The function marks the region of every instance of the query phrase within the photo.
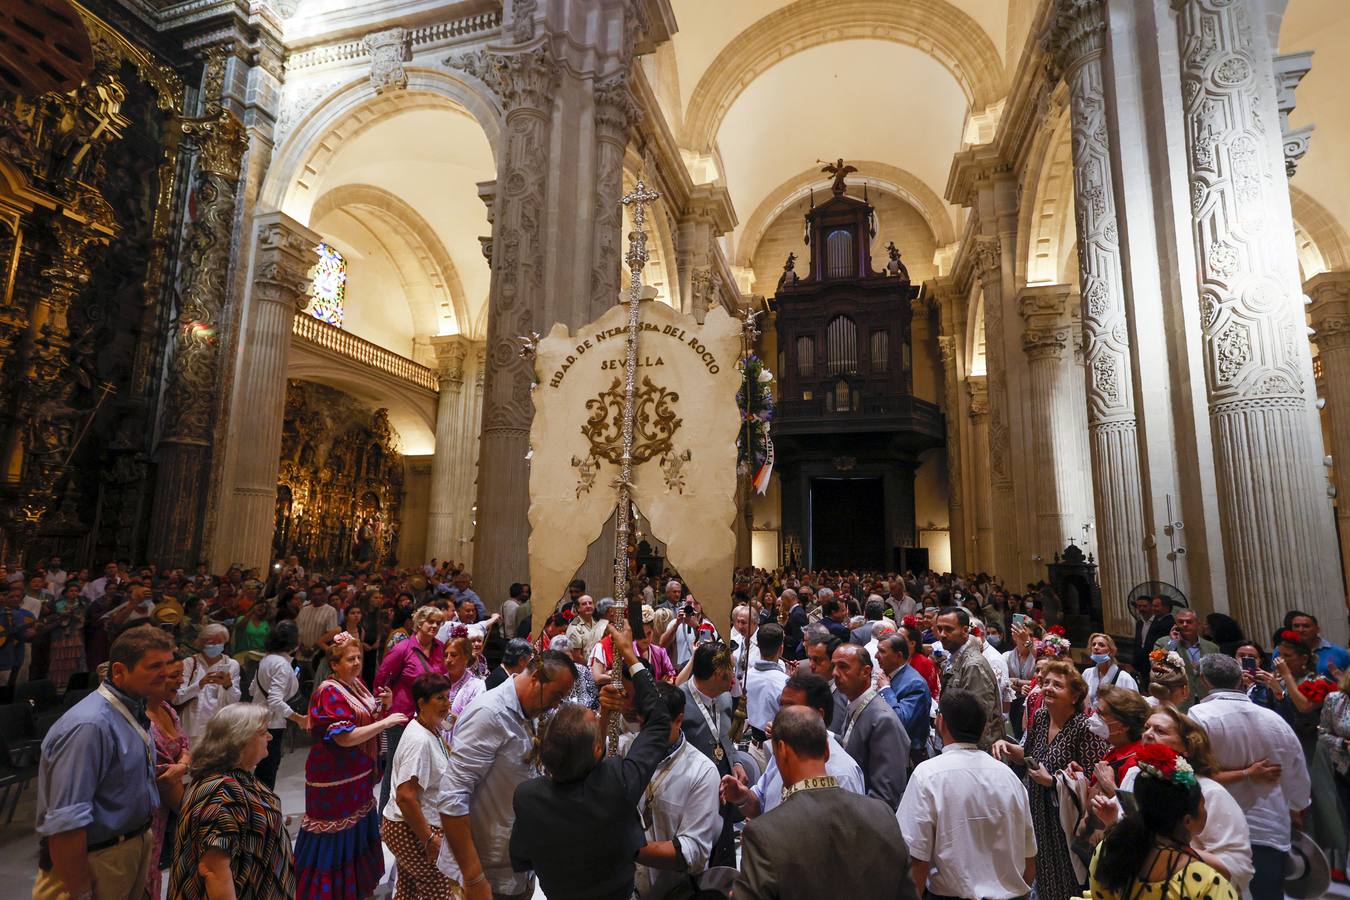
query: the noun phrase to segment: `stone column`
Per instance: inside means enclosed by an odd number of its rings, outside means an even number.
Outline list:
[[[965,381],[969,397],[969,412],[971,443],[973,501],[973,509],[967,514],[973,522],[976,550],[972,565],[973,570],[989,573],[996,569],[992,500],[992,488],[990,478],[990,442],[988,389],[986,376],[971,376]]]
[[[223,527],[217,527],[213,560],[218,564],[242,563],[247,567],[264,567],[270,560],[275,522],[275,506],[286,397],[288,362],[295,316],[309,301],[310,271],[317,259],[314,250],[321,236],[282,213],[276,212],[257,217],[251,286],[236,372],[236,408],[249,411],[231,430],[233,450],[221,504]]]
[[[1134,383],[1112,160],[1112,149],[1106,119],[1106,93],[1102,54],[1107,29],[1106,0],[1058,0],[1054,27],[1047,39],[1051,53],[1065,73],[1070,102],[1082,317],[1083,351],[1086,368],[1087,413],[1100,579],[1107,627],[1123,629],[1130,622],[1126,599],[1132,587],[1150,578],[1144,543],[1150,531],[1145,521]]]
[[[156,480],[146,555],[164,567],[194,566],[200,556],[203,513],[210,488],[210,467],[220,379],[220,351],[228,301],[231,245],[236,206],[236,190],[248,137],[238,117],[221,104],[225,64],[223,57],[212,57],[203,81],[208,102],[204,116],[182,120],[182,131],[197,152],[194,190],[196,215],[187,233],[179,279],[178,303],[161,417]]]
[[[977,236],[972,250],[977,273],[983,289],[986,344],[986,362],[989,408],[989,461],[994,539],[992,575],[1015,582],[1017,575],[1025,569],[1018,558],[1017,530],[1015,525],[1017,510],[1013,484],[1009,419],[1009,403],[1006,383],[1007,363],[1005,348],[1005,310],[1002,271],[1002,247],[998,236]]]
[[[1091,490],[1086,463],[1080,455],[1083,420],[1083,384],[1081,367],[1075,363],[1076,328],[1078,317],[1068,284],[1026,288],[1020,298],[1020,312],[1025,324],[1022,344],[1029,361],[1031,428],[1039,474],[1034,487],[1038,528],[1034,552],[1048,561],[1066,546],[1070,538],[1080,538],[1086,497]]]
[[[1332,458],[1332,474],[1336,495],[1336,515],[1339,522],[1340,551],[1343,585],[1350,582],[1350,272],[1326,272],[1314,277],[1305,286],[1306,294],[1312,299],[1311,316],[1323,371]]]
[[[427,540],[425,555],[429,558],[457,560],[455,526],[455,470],[466,463],[460,455],[462,447],[458,439],[463,425],[463,387],[465,372],[465,361],[469,351],[468,341],[461,335],[432,337],[431,344],[435,354],[438,379],[438,395],[434,451],[428,512]]]
[[[528,50],[508,53],[484,51],[448,61],[478,77],[498,94],[505,111],[504,145],[499,148],[497,186],[492,245],[492,279],[489,299],[484,378],[484,410],[481,433],[474,562],[477,591],[494,602],[505,595],[508,584],[528,577],[528,467],[532,365],[521,357],[520,337],[536,329],[545,332],[552,322],[536,321],[537,312],[546,306],[544,274],[546,236],[543,227],[551,166],[549,138],[554,96],[562,73],[547,44]]]
[[[710,185],[699,185],[694,188],[679,221],[676,233],[676,266],[678,270],[678,285],[671,285],[672,291],[678,291],[678,307],[701,323],[709,308],[717,302],[720,283],[715,267],[717,238],[735,228],[737,220],[725,187]]]
[[[589,319],[593,321],[613,306],[624,286],[622,260],[626,245],[623,233],[623,210],[620,200],[623,194],[623,170],[629,132],[641,119],[641,110],[631,93],[628,74],[621,70],[595,86],[596,191],[592,199],[594,227],[592,251],[592,290]]]
[[[1263,592],[1246,586],[1277,585],[1282,593],[1311,605],[1331,621],[1343,617],[1332,517],[1325,488],[1320,434],[1311,401],[1312,373],[1296,259],[1264,4],[1247,0],[1171,0],[1177,13],[1188,172],[1197,268],[1207,404],[1213,435],[1221,530],[1232,613],[1251,634],[1273,633],[1282,612]]]
[[[960,426],[960,394],[957,352],[957,338],[952,335],[939,335],[937,340],[944,376],[944,416],[945,420],[949,506],[949,534],[953,572],[964,572],[970,569],[967,557],[968,530],[964,500],[962,455],[964,451]]]

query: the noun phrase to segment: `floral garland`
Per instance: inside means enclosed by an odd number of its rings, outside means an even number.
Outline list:
[[[1185,666],[1185,662],[1178,652],[1174,650],[1165,650],[1161,648],[1157,648],[1150,652],[1149,657],[1152,663],[1156,665],[1161,665],[1179,671],[1184,670]]]
[[[1068,656],[1071,650],[1071,642],[1063,636],[1052,631],[1043,640],[1035,642],[1034,651],[1037,658],[1043,658],[1047,657],[1057,659]]]
[[[1194,770],[1186,759],[1167,746],[1160,744],[1143,744],[1136,754],[1136,763],[1141,774],[1151,778],[1186,786],[1194,786],[1198,784]]]
[[[774,418],[775,408],[772,392],[773,375],[756,355],[750,354],[737,364],[743,378],[736,397],[743,424],[737,438],[738,458],[738,470],[743,474],[754,474],[769,460],[771,452],[770,425]]]

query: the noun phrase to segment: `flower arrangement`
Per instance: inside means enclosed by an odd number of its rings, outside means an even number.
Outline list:
[[[1063,625],[1056,624],[1051,626],[1048,630],[1049,634],[1062,637],[1066,635],[1066,631]]]
[[[1050,632],[1043,640],[1035,642],[1034,649],[1037,658],[1047,657],[1057,659],[1067,657],[1071,650],[1071,642],[1061,634]]]
[[[1136,763],[1142,775],[1180,785],[1196,786],[1198,783],[1193,769],[1186,759],[1167,746],[1160,744],[1143,744],[1136,754]]]
[[[1298,685],[1299,692],[1306,698],[1315,704],[1321,705],[1326,699],[1328,695],[1336,690],[1337,686],[1328,679],[1321,677],[1317,677],[1306,680]]]
[[[1291,629],[1284,629],[1279,632],[1277,639],[1277,643],[1286,643],[1298,645],[1303,644],[1299,634]]]
[[[469,637],[469,631],[466,625],[460,624],[456,624],[450,629],[449,637],[451,640]]]
[[[753,476],[759,490],[762,475],[763,487],[767,489],[768,473],[772,469],[773,449],[770,433],[770,424],[776,415],[772,391],[773,375],[756,355],[749,354],[737,364],[743,379],[736,398],[742,422],[737,442],[738,454],[738,472]]]
[[[1184,670],[1185,664],[1179,653],[1174,650],[1166,650],[1157,648],[1150,652],[1149,657],[1152,663],[1176,670]]]

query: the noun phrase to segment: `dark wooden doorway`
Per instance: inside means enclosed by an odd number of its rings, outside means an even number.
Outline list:
[[[811,566],[815,568],[879,571],[885,568],[886,560],[883,480],[879,478],[813,478],[811,482],[810,510],[811,532]]]

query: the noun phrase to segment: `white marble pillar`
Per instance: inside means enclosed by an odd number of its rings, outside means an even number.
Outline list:
[[[1058,0],[1047,43],[1053,59],[1063,68],[1069,91],[1082,315],[1083,351],[1086,368],[1087,418],[1093,482],[1100,582],[1107,627],[1119,630],[1130,623],[1126,601],[1130,588],[1150,578],[1144,546],[1149,530],[1145,521],[1134,383],[1110,138],[1107,126],[1105,79],[1102,55],[1107,31],[1106,0]]]
[[[943,409],[946,429],[950,552],[952,572],[967,572],[970,567],[967,551],[968,535],[963,485],[963,445],[960,424],[960,386],[957,353],[957,338],[952,335],[939,335],[937,341],[944,377]]]
[[[1339,522],[1340,560],[1344,583],[1350,583],[1350,271],[1321,273],[1306,283],[1305,290],[1312,303],[1310,311],[1322,368],[1332,461],[1332,475],[1336,493],[1336,515]]]
[[[972,510],[968,514],[973,523],[975,550],[972,567],[977,571],[992,573],[996,568],[993,518],[992,487],[990,479],[990,457],[989,402],[986,376],[971,376],[965,381],[969,397],[969,413],[971,445],[973,499]]]
[[[465,361],[470,349],[467,339],[460,335],[435,336],[430,341],[435,354],[438,390],[434,453],[432,464],[425,557],[429,558],[458,560],[455,544],[455,470],[465,462],[460,456],[459,433],[463,426],[463,388],[465,372]]]
[[[1344,618],[1332,517],[1327,495],[1318,422],[1310,398],[1313,392],[1310,353],[1297,265],[1273,77],[1272,51],[1262,3],[1257,0],[1171,0],[1177,16],[1193,238],[1197,262],[1207,405],[1212,427],[1222,540],[1232,613],[1251,634],[1270,634],[1282,621],[1282,608],[1263,592],[1241,590],[1244,585],[1278,585],[1282,595],[1299,598],[1329,619]]]
[[[1073,539],[1081,543],[1086,503],[1092,492],[1081,436],[1086,429],[1081,361],[1075,361],[1076,336],[1079,317],[1074,293],[1069,285],[1049,285],[1023,289],[1019,298],[1019,311],[1026,325],[1021,341],[1028,360],[1031,422],[1038,473],[1034,487],[1037,526],[1035,553],[1048,562]]]
[[[230,434],[231,451],[223,485],[221,510],[212,559],[228,565],[239,561],[247,567],[265,567],[270,561],[290,346],[295,315],[308,303],[309,273],[317,259],[314,250],[321,236],[282,213],[276,212],[257,217],[250,289],[235,376],[235,408],[248,411]]]

